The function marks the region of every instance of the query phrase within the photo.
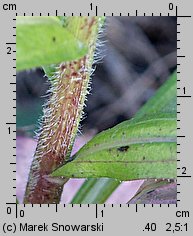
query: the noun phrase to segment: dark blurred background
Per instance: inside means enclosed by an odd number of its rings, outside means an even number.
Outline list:
[[[84,134],[91,130],[95,133],[113,126],[123,121],[132,117],[138,110],[156,91],[176,68],[177,61],[176,54],[176,17],[141,17],[108,17],[106,25],[101,37],[101,41],[104,45],[100,48],[101,52],[99,57],[103,58],[99,64],[97,64],[95,71],[92,77],[91,92],[86,103],[84,119],[81,123],[81,129]],[[33,134],[34,129],[36,129],[37,121],[41,114],[44,100],[43,96],[45,95],[49,85],[41,68],[17,73],[17,131],[20,132]]]

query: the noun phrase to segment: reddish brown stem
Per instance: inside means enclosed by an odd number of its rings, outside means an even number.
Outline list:
[[[82,59],[67,63],[61,64],[58,75],[56,79],[52,96],[44,111],[43,130],[39,138],[34,160],[32,164],[24,202],[25,203],[55,203],[59,202],[62,190],[62,187],[65,182],[65,179],[51,179],[47,177],[54,170],[64,164],[68,157],[69,148],[72,142],[73,135],[77,130],[77,120],[81,114],[83,104],[81,102],[83,94],[82,93],[87,85],[87,71],[85,67],[86,63],[86,57],[82,58]]]
[[[89,78],[92,66],[93,54],[95,47],[96,40],[98,32],[98,25],[96,17],[84,17],[80,19],[81,24],[79,25],[80,31],[80,38],[85,39],[83,40],[89,44],[89,50],[87,56],[74,61],[61,64],[56,75],[52,80],[51,98],[45,106],[42,124],[42,130],[38,139],[38,143],[30,171],[24,199],[24,203],[42,204],[43,203],[59,203],[64,183],[68,180],[61,178],[54,178],[48,177],[53,171],[63,165],[69,158],[72,145],[77,131],[83,108],[89,82]],[[69,22],[69,28],[71,27]]]

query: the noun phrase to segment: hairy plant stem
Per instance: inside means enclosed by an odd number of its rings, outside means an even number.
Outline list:
[[[92,70],[92,66],[97,37],[100,26],[100,18],[96,17],[82,17],[79,23],[76,27],[76,36],[88,45],[88,53],[82,58],[70,62],[62,63],[58,68],[52,79],[51,97],[44,107],[44,113],[42,121],[41,130],[38,140],[38,142],[31,167],[25,194],[24,203],[40,204],[45,203],[59,203],[63,188],[63,186],[67,179],[59,178],[54,178],[48,177],[54,170],[61,166],[69,160],[70,154],[74,139],[78,129],[79,122],[81,118],[86,95],[88,92],[89,80]],[[69,23],[69,29],[72,21],[78,18],[69,18],[67,23]]]

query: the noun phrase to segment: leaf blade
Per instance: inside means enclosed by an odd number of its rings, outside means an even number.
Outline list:
[[[85,181],[81,187],[78,194],[77,193],[73,199],[72,198],[71,204],[96,204],[94,203],[100,204],[104,202],[109,196],[117,187],[120,183],[121,182],[113,179],[103,178],[98,179],[90,178]],[[101,181],[96,181],[96,180],[100,180]]]
[[[16,56],[17,58],[16,63],[17,71],[25,69],[29,69],[35,67],[57,63],[64,61],[68,61],[80,58],[87,53],[87,48],[85,44],[81,41],[76,38],[64,27],[62,25],[60,21],[57,17],[50,17],[43,16],[39,17],[35,17],[23,16],[25,17],[18,16],[16,19],[16,36],[17,44]]]
[[[176,178],[176,118],[162,118],[160,119],[152,119],[141,122],[139,121],[135,123],[127,121],[116,127],[101,133],[94,138],[75,155],[75,159],[71,162],[63,166],[52,173],[52,176],[60,176],[80,178],[88,178],[92,177],[96,178],[103,177],[113,178],[121,180],[128,180],[148,178]]]

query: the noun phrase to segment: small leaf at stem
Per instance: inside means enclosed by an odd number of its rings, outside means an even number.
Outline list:
[[[17,16],[16,19],[16,37],[17,45],[16,56],[17,58],[16,63],[17,71],[38,67],[55,63],[59,63],[63,61],[68,61],[78,59],[82,57],[87,53],[88,49],[88,45],[87,45],[72,34],[67,28],[63,27],[62,23],[57,17],[45,16],[31,16]]]

